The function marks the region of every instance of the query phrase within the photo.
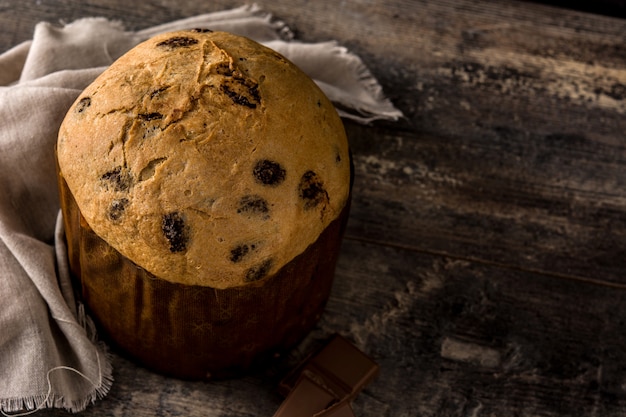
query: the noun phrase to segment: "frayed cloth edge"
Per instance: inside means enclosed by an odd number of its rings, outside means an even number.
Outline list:
[[[49,392],[48,394],[22,398],[9,398],[0,400],[0,413],[5,416],[15,417],[18,416],[25,416],[42,410],[51,408],[64,409],[71,413],[75,413],[83,411],[90,405],[103,398],[108,394],[113,383],[112,367],[109,360],[107,359],[100,362],[103,364],[100,384],[83,398],[75,400],[69,400],[62,396]],[[84,377],[84,375],[74,368],[66,367],[55,367],[50,370],[49,373],[62,370],[75,372]],[[109,355],[105,353],[105,358]],[[48,383],[50,387],[49,379]]]
[[[110,390],[114,381],[111,355],[105,343],[97,341],[97,337],[94,324],[86,314],[83,304],[78,303],[78,314],[77,321],[85,330],[89,338],[94,344],[95,352],[99,367],[98,381],[93,381],[78,370],[67,366],[57,366],[48,370],[46,377],[49,390],[47,394],[21,398],[10,398],[0,399],[0,414],[4,416],[13,417],[30,415],[41,410],[51,408],[64,409],[71,413],[77,413],[85,410],[88,406],[105,397]],[[61,395],[53,394],[50,377],[50,373],[62,370],[72,372],[77,374],[93,385],[93,389],[81,399],[69,400]]]

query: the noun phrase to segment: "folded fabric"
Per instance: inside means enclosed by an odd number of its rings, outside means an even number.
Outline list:
[[[104,345],[96,341],[96,331],[81,307],[75,302],[68,270],[56,182],[54,150],[58,128],[68,108],[83,89],[117,58],[138,43],[158,33],[200,27],[227,31],[250,37],[282,53],[309,74],[336,104],[342,116],[365,124],[378,119],[396,120],[402,115],[383,95],[380,87],[359,58],[334,42],[307,44],[295,41],[289,28],[254,6],[245,6],[236,9],[201,15],[134,32],[126,31],[121,23],[99,18],[82,19],[63,26],[41,23],[36,26],[33,38],[0,55],[0,118],[3,122],[0,133],[0,306],[0,412],[5,413],[54,407],[76,412],[107,393],[112,383],[112,369]]]

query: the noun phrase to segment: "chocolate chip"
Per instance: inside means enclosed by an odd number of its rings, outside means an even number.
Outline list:
[[[198,33],[210,33],[214,31],[206,28],[195,28],[191,30],[191,32]]]
[[[120,219],[129,203],[129,200],[126,198],[120,198],[122,199],[117,199],[112,202],[109,208],[108,216],[111,220],[116,221]]]
[[[106,188],[112,186],[115,191],[125,191],[129,189],[132,181],[130,174],[122,167],[118,166],[112,170],[107,172],[103,174],[100,178],[105,184]]]
[[[227,77],[231,77],[234,75],[234,71],[230,64],[227,62],[221,62],[217,64],[216,64],[214,68],[214,70],[217,74],[222,75]]]
[[[224,81],[221,85],[221,90],[236,104],[248,107],[249,108],[255,109],[260,102],[260,96],[258,90],[258,85],[249,86],[243,83],[229,82]]]
[[[256,244],[241,244],[232,249],[230,253],[230,258],[231,262],[236,263],[240,262],[241,260],[256,249]]]
[[[187,247],[188,239],[188,231],[184,220],[180,213],[176,212],[172,212],[164,215],[162,219],[162,230],[165,237],[168,241],[170,245],[169,250],[173,253],[185,251]]]
[[[271,259],[267,259],[260,264],[255,266],[248,269],[244,278],[244,282],[252,282],[260,280],[266,276],[271,268],[273,263]]]
[[[151,113],[143,114],[138,114],[138,118],[141,120],[146,121],[159,120],[163,118],[163,115],[159,113],[155,112]]]
[[[267,201],[261,197],[257,195],[248,195],[241,198],[237,209],[237,213],[242,214],[247,214],[251,215],[258,216],[264,220],[269,219],[269,209]]]
[[[244,71],[240,71],[232,60],[223,60],[212,68],[213,73],[222,76],[219,80],[219,89],[236,104],[254,109],[261,103],[261,98],[259,90],[259,83],[246,75]]]
[[[314,171],[306,171],[303,175],[300,181],[298,190],[300,198],[304,201],[304,209],[312,209],[319,205],[320,203],[327,202],[329,198],[327,193],[323,186],[323,183]]]
[[[249,253],[250,249],[248,245],[239,245],[231,250],[230,254],[230,258],[231,262],[236,263],[240,262],[245,256]]]
[[[85,97],[78,101],[76,105],[75,111],[78,113],[81,113],[85,111],[91,104],[91,98],[89,97]]]
[[[174,37],[158,43],[156,46],[161,47],[171,48],[188,47],[198,43],[198,39],[188,37],[178,36],[179,37]]]
[[[273,161],[267,160],[261,160],[256,163],[253,169],[253,174],[257,181],[265,185],[276,186],[280,184],[285,180],[286,172],[284,168],[278,163]]]

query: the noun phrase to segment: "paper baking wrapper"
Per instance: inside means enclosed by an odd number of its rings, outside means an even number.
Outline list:
[[[330,294],[342,237],[349,213],[349,201],[341,213],[305,251],[283,267],[278,273],[259,282],[244,286],[224,289],[173,283],[156,277],[123,256],[92,231],[81,214],[77,205],[60,172],[58,178],[70,266],[76,293],[85,306],[104,340],[127,356],[148,368],[163,374],[186,379],[205,379],[229,377],[239,375],[295,346],[313,327],[320,317]]]

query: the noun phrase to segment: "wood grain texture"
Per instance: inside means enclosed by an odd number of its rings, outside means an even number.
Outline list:
[[[356,416],[626,416],[626,290],[626,73],[625,20],[527,2],[504,0],[496,2],[462,0],[326,1],[278,1],[258,3],[295,29],[298,39],[313,41],[335,39],[360,55],[406,118],[399,122],[363,126],[346,123],[356,168],[353,205],[331,298],[320,324],[298,348],[263,371],[241,379],[209,383],[192,383],[161,377],[114,355],[116,381],[110,394],[83,413],[90,416],[271,416],[281,400],[274,390],[283,373],[335,331],[341,333],[381,363],[381,375],[353,402]],[[130,9],[124,1],[27,1],[14,4],[0,0],[0,51],[31,37],[37,21],[70,21],[83,16],[101,16],[122,20],[128,29],[138,29],[203,12],[238,6],[240,2],[219,0],[204,4],[189,0],[139,2]],[[48,411],[41,415],[62,416],[62,411]]]
[[[623,384],[623,346],[626,341],[625,322],[622,318],[626,313],[625,294],[600,286],[586,286],[582,292],[580,283],[546,279],[543,275],[478,264],[453,258],[431,255],[347,239],[344,244],[334,291],[321,322],[299,349],[264,372],[240,379],[207,383],[182,382],[146,371],[119,357],[114,357],[116,383],[107,398],[91,406],[85,414],[91,416],[271,416],[282,400],[275,391],[278,381],[287,369],[333,332],[342,332],[382,365],[379,377],[359,395],[353,405],[356,416],[490,416],[494,415],[541,416],[585,415],[620,416],[626,401]],[[66,415],[57,411],[45,415]]]

